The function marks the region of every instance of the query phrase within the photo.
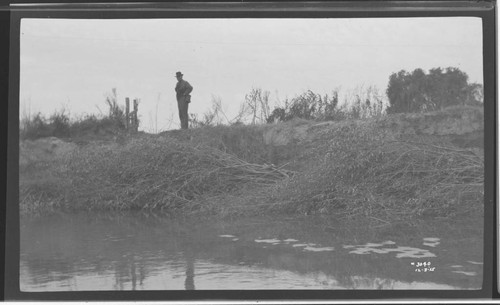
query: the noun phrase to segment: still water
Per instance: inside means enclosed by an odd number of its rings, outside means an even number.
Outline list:
[[[104,214],[83,213],[21,218],[20,286],[22,291],[82,291],[111,290],[270,289],[480,289],[482,284],[483,264],[483,220],[469,220],[461,222],[431,221],[415,223],[399,223],[387,224],[364,220],[349,220],[342,221],[319,217],[279,218],[250,218],[220,221],[210,220],[170,218],[137,213]]]

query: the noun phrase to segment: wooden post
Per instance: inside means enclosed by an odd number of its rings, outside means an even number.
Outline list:
[[[138,120],[137,116],[138,108],[138,99],[134,99],[134,118],[133,116],[134,120],[133,124],[134,126],[134,131],[137,132],[138,130]]]
[[[127,96],[125,100],[126,106],[126,115],[125,120],[126,118],[125,126],[126,124],[126,130],[130,129],[129,128],[130,116],[130,101],[128,97]]]

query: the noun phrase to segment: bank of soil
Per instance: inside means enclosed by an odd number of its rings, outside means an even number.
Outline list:
[[[169,213],[216,215],[216,216],[268,213],[332,214],[346,216],[364,215],[382,220],[413,217],[454,217],[469,213],[482,214],[484,174],[484,117],[482,107],[452,107],[442,111],[422,114],[399,114],[367,119],[321,122],[299,120],[283,123],[254,126],[220,126],[178,131],[169,131],[156,135],[147,134],[121,135],[100,139],[82,140],[77,137],[70,139],[47,138],[20,142],[20,210],[27,214],[63,210],[122,210],[141,209]]]

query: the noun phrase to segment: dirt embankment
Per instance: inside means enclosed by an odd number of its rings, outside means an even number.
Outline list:
[[[376,129],[380,129],[381,132],[390,132],[395,134],[408,135],[426,135],[440,137],[448,137],[456,146],[464,148],[472,147],[477,148],[483,148],[484,144],[483,134],[484,132],[484,116],[483,109],[478,107],[451,107],[442,111],[426,113],[397,114],[376,118],[337,122],[333,121],[327,122],[311,122],[303,120],[298,120],[282,124],[277,124],[263,131],[264,142],[269,145],[280,146],[296,143],[310,142],[322,138],[321,136],[324,132],[333,128],[339,128],[353,126],[364,126]]]
[[[277,198],[282,201],[281,208],[289,211],[306,213],[343,213],[350,215],[358,213],[380,217],[389,217],[431,215],[443,217],[482,211],[484,175],[484,111],[477,107],[453,107],[437,112],[421,114],[399,114],[375,118],[334,122],[292,122],[271,127],[264,135],[266,142],[287,151],[298,148],[298,175],[280,185]]]
[[[323,140],[326,132],[334,128],[354,126],[370,126],[381,130],[404,135],[427,135],[439,137],[448,137],[456,146],[464,148],[483,148],[484,144],[483,134],[484,130],[484,116],[482,108],[476,107],[450,107],[443,111],[419,114],[397,114],[384,117],[337,122],[333,121],[325,122],[313,122],[299,119],[290,122],[264,126],[258,130],[262,135],[262,144],[277,147],[298,144],[311,143],[317,140]],[[20,141],[20,166],[31,162],[57,158],[68,154],[78,147],[78,144],[53,137],[34,140]],[[180,140],[189,141],[200,140],[196,137],[188,136],[182,137],[176,136]],[[162,134],[168,136],[182,131],[169,131]],[[243,133],[238,135],[240,143],[246,141],[240,137]],[[189,130],[194,134],[197,130]],[[120,136],[120,140],[124,141],[124,137]],[[116,142],[112,139],[107,142]],[[251,135],[255,138],[255,132]],[[254,139],[252,145],[256,144]]]
[[[432,113],[387,115],[383,117],[335,122],[316,122],[301,120],[256,126],[221,126],[166,132],[159,135],[140,134],[130,137],[80,143],[74,139],[70,142],[55,138],[49,138],[20,142],[20,202],[26,211],[46,208],[49,201],[51,208],[82,209],[152,209],[219,214],[236,214],[272,212],[309,213],[339,213],[375,215],[422,215],[427,212],[436,215],[449,215],[452,210],[457,213],[473,209],[480,210],[483,179],[484,123],[482,107],[455,107]]]
[[[20,168],[34,162],[41,162],[49,160],[60,158],[67,155],[73,151],[78,147],[75,143],[67,142],[55,137],[50,137],[48,138],[43,138],[35,140],[28,140],[20,142],[19,153],[19,162]]]

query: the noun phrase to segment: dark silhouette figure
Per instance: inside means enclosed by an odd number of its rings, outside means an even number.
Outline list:
[[[177,101],[178,102],[179,116],[181,123],[181,129],[188,129],[188,106],[191,100],[189,99],[191,98],[190,93],[192,92],[193,88],[187,81],[183,80],[183,75],[181,72],[177,72],[176,77],[178,81],[175,88]]]

